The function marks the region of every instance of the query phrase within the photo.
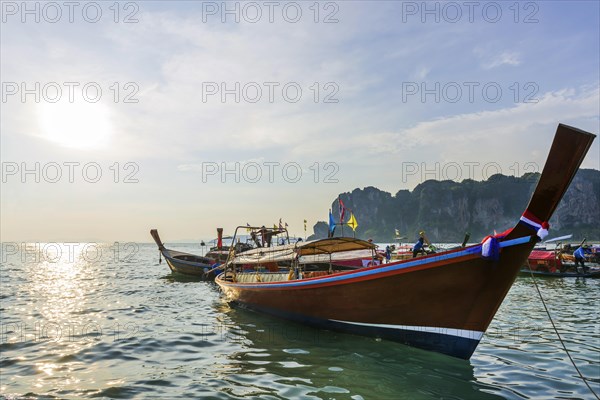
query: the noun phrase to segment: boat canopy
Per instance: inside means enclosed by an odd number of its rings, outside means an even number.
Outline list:
[[[358,239],[341,237],[339,238],[330,238],[271,247],[254,248],[243,252],[236,255],[233,260],[233,264],[259,264],[269,262],[273,262],[290,261],[296,258],[304,257],[304,262],[317,261],[317,259],[313,257],[306,258],[306,256],[314,256],[339,254],[342,259],[347,258],[351,258],[348,252],[354,252],[368,250],[372,251],[377,247],[373,243]]]
[[[290,244],[286,245],[282,245],[271,247],[261,247],[241,252],[233,258],[233,263],[238,264],[259,264],[269,262],[291,261],[295,256],[294,250],[295,246],[294,244]]]
[[[556,257],[555,252],[551,250],[550,251],[544,250],[532,250],[532,251],[528,258],[531,260],[554,260]]]
[[[374,250],[377,246],[371,242],[365,241],[360,239],[344,237],[340,237],[336,238],[330,238],[304,242],[305,243],[300,242],[295,252],[300,256],[324,254],[330,254],[340,252],[370,249]]]

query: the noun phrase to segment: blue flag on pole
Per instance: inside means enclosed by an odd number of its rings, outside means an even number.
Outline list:
[[[330,237],[333,237],[333,233],[335,229],[335,223],[331,210],[329,210],[329,225]]]

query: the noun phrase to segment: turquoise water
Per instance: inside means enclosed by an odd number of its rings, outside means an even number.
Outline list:
[[[171,274],[165,263],[159,264],[155,244],[87,245],[71,249],[40,245],[25,250],[24,245],[4,246],[1,269],[0,393],[8,398],[147,398],[376,399],[446,399],[593,398],[562,351],[537,295],[531,277],[518,278],[471,360],[465,361],[380,340],[313,329],[227,306],[215,285]],[[592,387],[600,394],[600,279],[536,279],[571,355]],[[171,245],[176,249],[199,253],[194,245]]]

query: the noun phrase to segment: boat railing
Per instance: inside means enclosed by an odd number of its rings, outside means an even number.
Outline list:
[[[246,225],[245,226],[241,225],[241,226],[236,227],[232,240],[233,246],[231,246],[225,265],[225,272],[229,270],[234,271],[235,267],[234,262],[236,256],[240,253],[251,250],[253,250],[243,246],[239,249],[236,240],[239,236],[240,231],[245,230],[250,233],[253,238],[254,242],[257,246],[254,248],[260,248],[271,249],[277,245],[277,243],[273,244],[271,240],[273,237],[281,234],[285,234],[285,241],[290,245],[289,234],[286,228],[281,227],[269,228],[263,226],[259,227]]]
[[[271,282],[278,282],[290,280],[290,276],[289,272],[244,272],[242,273],[237,273],[235,281],[239,283],[255,283],[262,282],[260,283]]]

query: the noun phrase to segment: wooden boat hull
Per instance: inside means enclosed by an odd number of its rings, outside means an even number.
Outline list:
[[[211,281],[215,279],[215,273],[208,273],[212,268],[211,264],[207,262],[193,261],[192,260],[198,257],[190,254],[177,252],[180,256],[173,256],[173,251],[165,249],[161,251],[161,252],[167,264],[172,272],[200,277],[204,280],[209,280]],[[183,256],[189,259],[187,260],[179,258]]]
[[[239,278],[234,268],[227,269],[215,279],[230,302],[280,317],[320,327],[396,340],[411,345],[465,359],[471,356],[537,241],[547,235],[548,221],[562,198],[595,137],[589,133],[561,124],[558,128],[545,166],[528,206],[514,228],[494,237],[487,238],[482,244],[383,265],[307,279],[296,273],[286,278],[279,276],[277,281],[262,278],[260,282],[247,280],[251,275],[241,273]]]
[[[502,250],[502,258],[496,262],[483,259],[480,254],[481,245],[438,255],[432,255],[413,260],[331,275],[327,277],[295,281],[265,283],[253,285],[226,282],[222,274],[215,281],[221,286],[229,301],[269,314],[322,328],[390,339],[414,346],[466,359],[471,356],[516,276],[519,266],[524,263],[534,244],[528,241]]]
[[[202,280],[213,281],[218,273],[219,272],[213,269],[215,262],[216,261],[207,257],[198,256],[193,254],[172,250],[165,248],[160,238],[156,229],[152,229],[150,233],[157,245],[159,250],[166,262],[172,272],[198,277],[202,279]]]
[[[578,272],[574,256],[567,254],[558,254],[554,251],[550,250],[533,250],[529,256],[527,261],[521,269],[520,274],[529,276],[532,274],[537,276],[558,277],[585,277],[589,278],[600,277],[600,269],[597,265],[586,263],[587,272]]]

